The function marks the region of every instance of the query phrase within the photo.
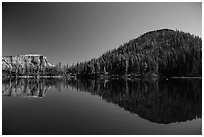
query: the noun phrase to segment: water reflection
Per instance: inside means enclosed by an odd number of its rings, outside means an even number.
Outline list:
[[[81,80],[79,81],[71,81],[69,84],[78,89],[78,90],[90,92],[95,95],[95,94],[100,96],[108,102],[114,103],[128,111],[138,114],[139,116],[152,122],[161,123],[165,124],[177,122],[182,122],[193,119],[197,118],[201,118],[202,110],[202,99],[201,80],[180,80],[158,81],[138,81],[122,80],[100,81]]]
[[[125,80],[88,80],[86,79],[76,80],[48,79],[20,79],[14,80],[4,81],[2,85],[3,90],[2,91],[3,96],[10,96],[33,97],[44,97],[46,93],[53,87],[58,89],[70,87],[77,89],[77,91],[88,92],[94,95],[101,96],[104,100],[108,102],[113,103],[130,112],[134,113],[147,120],[158,123],[166,124],[178,122],[182,122],[198,118],[201,118],[202,112],[202,84],[201,80],[197,79],[191,80],[179,80],[157,81]]]
[[[48,91],[53,87],[58,87],[59,91],[60,90],[60,86],[61,82],[56,79],[8,79],[10,80],[3,81],[2,88],[2,95],[5,96],[12,96],[25,97],[40,98],[45,96],[47,91]]]

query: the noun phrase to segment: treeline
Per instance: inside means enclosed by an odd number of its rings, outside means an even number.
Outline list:
[[[91,60],[75,64],[65,69],[67,71],[64,73],[69,73],[81,75],[95,75],[99,74],[122,75],[128,74],[139,75],[156,74],[156,75],[169,77],[176,76],[202,76],[202,41],[200,37],[186,33],[177,30],[161,29],[163,30],[152,31],[147,33],[120,46],[119,48],[111,50],[103,54],[99,58],[95,58]]]
[[[98,76],[102,75],[109,76],[113,75],[128,76],[159,76],[170,77],[174,76],[178,77],[182,76],[193,77],[197,77],[202,75],[202,40],[200,37],[186,33],[176,30],[163,29],[146,33],[135,39],[130,40],[129,42],[122,45],[101,55],[99,58],[95,58],[85,62],[77,63],[71,66],[66,65],[62,66],[61,63],[58,64],[53,67],[42,67],[42,60],[40,63],[36,63],[34,59],[28,66],[26,61],[24,66],[17,66],[14,64],[12,64],[12,68],[4,69],[3,71],[3,75],[16,76],[26,75],[27,76],[67,76],[71,75],[84,76]]]

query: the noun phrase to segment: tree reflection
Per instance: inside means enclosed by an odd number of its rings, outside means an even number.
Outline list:
[[[165,124],[177,122],[183,122],[189,120],[197,118],[201,118],[202,112],[202,81],[197,79],[193,80],[189,80],[183,79],[182,80],[176,79],[160,81],[144,81],[138,80],[134,81],[130,80],[111,80],[107,81],[97,80],[83,80],[69,81],[69,85],[76,88],[80,91],[86,91],[92,94],[101,96],[105,101],[113,103],[119,106],[132,113],[138,114],[139,116],[152,122],[160,123]]]
[[[76,91],[89,92],[93,95],[97,95],[102,97],[106,102],[113,103],[126,110],[130,112],[138,115],[143,118],[152,122],[167,124],[177,122],[182,122],[193,119],[197,118],[201,118],[202,112],[202,81],[198,79],[174,79],[161,81],[157,80],[156,81],[148,80],[150,81],[120,79],[118,80],[104,80],[98,79],[94,80],[88,79],[62,80],[64,79],[25,79],[11,80],[3,81],[2,88],[2,92],[3,96],[10,96],[33,97],[44,97],[47,91],[48,91],[53,87],[59,91],[63,88],[64,89],[70,87],[77,89]]]

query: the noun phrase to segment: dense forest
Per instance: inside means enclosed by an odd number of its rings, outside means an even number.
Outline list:
[[[139,76],[144,75],[153,76],[163,76],[168,77],[179,76],[189,76],[187,77],[202,76],[202,39],[199,37],[191,34],[176,30],[176,31],[168,29],[163,29],[161,30],[151,31],[144,34],[135,39],[130,40],[129,42],[122,45],[115,49],[109,51],[103,54],[99,58],[95,58],[85,62],[77,63],[67,68],[66,69],[66,73],[74,74],[84,76],[97,75],[101,74],[114,75],[128,75]]]

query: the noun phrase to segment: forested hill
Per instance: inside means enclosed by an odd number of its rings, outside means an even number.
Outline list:
[[[199,37],[191,34],[176,30],[176,31],[168,29],[163,29],[161,30],[151,31],[146,33],[135,39],[130,40],[129,42],[122,45],[118,48],[107,52],[103,54],[98,58],[93,59],[89,61],[78,63],[68,68],[68,72],[82,75],[101,74],[126,75],[124,74],[139,75],[156,75],[169,77],[176,76],[186,76],[190,77],[195,76],[202,76],[202,39]]]

